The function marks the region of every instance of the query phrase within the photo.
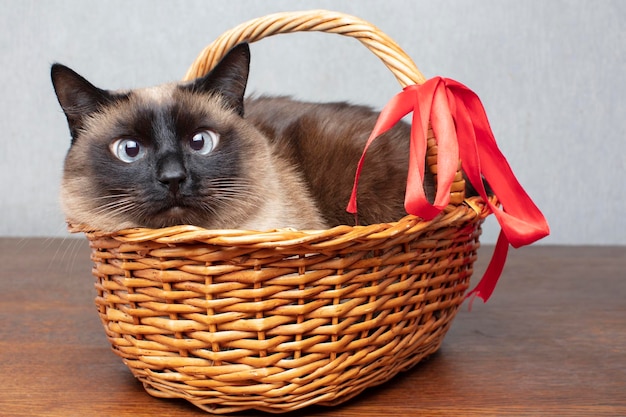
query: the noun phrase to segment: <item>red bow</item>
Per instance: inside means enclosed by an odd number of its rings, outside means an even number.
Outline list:
[[[347,209],[351,213],[357,213],[356,197],[358,181],[367,149],[374,140],[392,127],[409,113],[413,111],[405,208],[407,212],[427,220],[433,219],[449,204],[451,187],[460,158],[464,172],[471,183],[495,215],[502,229],[491,261],[479,284],[467,296],[479,296],[486,302],[492,294],[503,269],[510,243],[515,248],[529,244],[548,235],[549,229],[545,218],[518,182],[505,158],[498,148],[483,107],[477,95],[463,85],[453,80],[435,77],[420,85],[410,85],[394,97],[382,111],[365,147],[357,168],[352,194]],[[427,144],[427,130],[430,122],[438,144],[437,165],[437,191],[433,205],[426,199],[423,185]],[[499,208],[490,202],[483,184],[483,177],[489,184],[504,209]]]

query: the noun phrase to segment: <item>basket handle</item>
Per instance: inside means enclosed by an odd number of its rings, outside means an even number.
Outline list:
[[[245,22],[225,32],[202,51],[185,74],[184,81],[192,80],[204,75],[219,62],[231,48],[242,42],[255,42],[267,37],[278,34],[313,31],[337,34],[354,38],[358,40],[383,62],[394,75],[402,87],[414,84],[422,84],[426,80],[409,56],[390,38],[373,25],[356,17],[337,12],[322,10],[312,10],[308,11],[288,12],[272,14]]]
[[[314,31],[337,34],[357,39],[379,58],[393,74],[403,88],[410,85],[423,84],[426,80],[410,57],[402,50],[398,44],[372,24],[359,18],[338,12],[322,10],[275,13],[247,21],[225,32],[205,48],[201,52],[189,68],[183,80],[188,81],[205,75],[223,58],[230,49],[242,42],[255,42],[272,35],[289,33]],[[463,203],[465,196],[465,183],[460,164],[450,189],[450,205],[455,206]],[[438,151],[435,137],[431,129],[429,133],[426,165],[433,174],[437,176],[437,157]]]

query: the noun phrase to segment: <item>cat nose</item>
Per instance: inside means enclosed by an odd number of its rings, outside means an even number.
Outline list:
[[[172,193],[177,193],[179,189],[180,185],[186,178],[186,173],[183,167],[179,164],[174,164],[170,163],[165,165],[159,172],[158,179],[162,184],[167,185]]]
[[[160,179],[161,182],[169,187],[170,192],[174,193],[174,194],[178,193],[180,187],[180,183],[185,180],[186,176],[177,176],[173,177],[164,179]]]

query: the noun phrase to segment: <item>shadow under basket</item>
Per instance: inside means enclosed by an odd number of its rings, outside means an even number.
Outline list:
[[[115,351],[153,397],[182,398],[211,413],[225,413],[253,409],[276,413],[286,412],[314,404],[333,405],[346,401],[369,387],[381,384],[438,350],[464,298],[477,254],[482,222],[490,212],[483,199],[463,197],[464,184],[460,172],[456,195],[446,209],[431,222],[409,215],[394,223],[363,226],[342,226],[320,231],[275,230],[261,233],[239,230],[207,230],[187,225],[160,229],[131,229],[109,234],[77,227],[90,241],[97,293],[96,304],[108,339]],[[224,34],[204,51],[187,74],[187,80],[205,73],[229,48],[242,41],[252,42],[273,34],[301,31],[324,31],[355,37],[382,59],[402,85],[423,82],[423,77],[396,44],[366,22],[337,13],[315,11],[278,14],[248,22]],[[434,141],[429,141],[429,161],[437,150]],[[429,163],[430,170],[436,174],[436,165]]]

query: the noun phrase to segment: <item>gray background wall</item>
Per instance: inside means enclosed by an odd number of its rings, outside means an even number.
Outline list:
[[[63,157],[69,145],[69,134],[49,81],[49,65],[56,60],[70,66],[99,86],[107,88],[126,88],[151,85],[179,79],[200,50],[222,32],[245,20],[276,11],[326,8],[352,13],[376,24],[407,51],[427,77],[441,75],[459,80],[474,90],[482,98],[499,144],[524,187],[547,216],[553,234],[542,243],[563,244],[626,244],[625,221],[625,140],[626,1],[489,0],[469,1],[364,0],[356,1],[273,1],[255,0],[211,1],[110,1],[60,0],[52,1],[0,0],[0,236],[66,236],[57,196]],[[303,34],[271,38],[254,45],[251,91],[289,94],[309,100],[347,99],[380,107],[399,89],[394,79],[380,63],[355,41],[322,34]],[[493,242],[497,231],[493,219],[486,227],[484,241]]]

